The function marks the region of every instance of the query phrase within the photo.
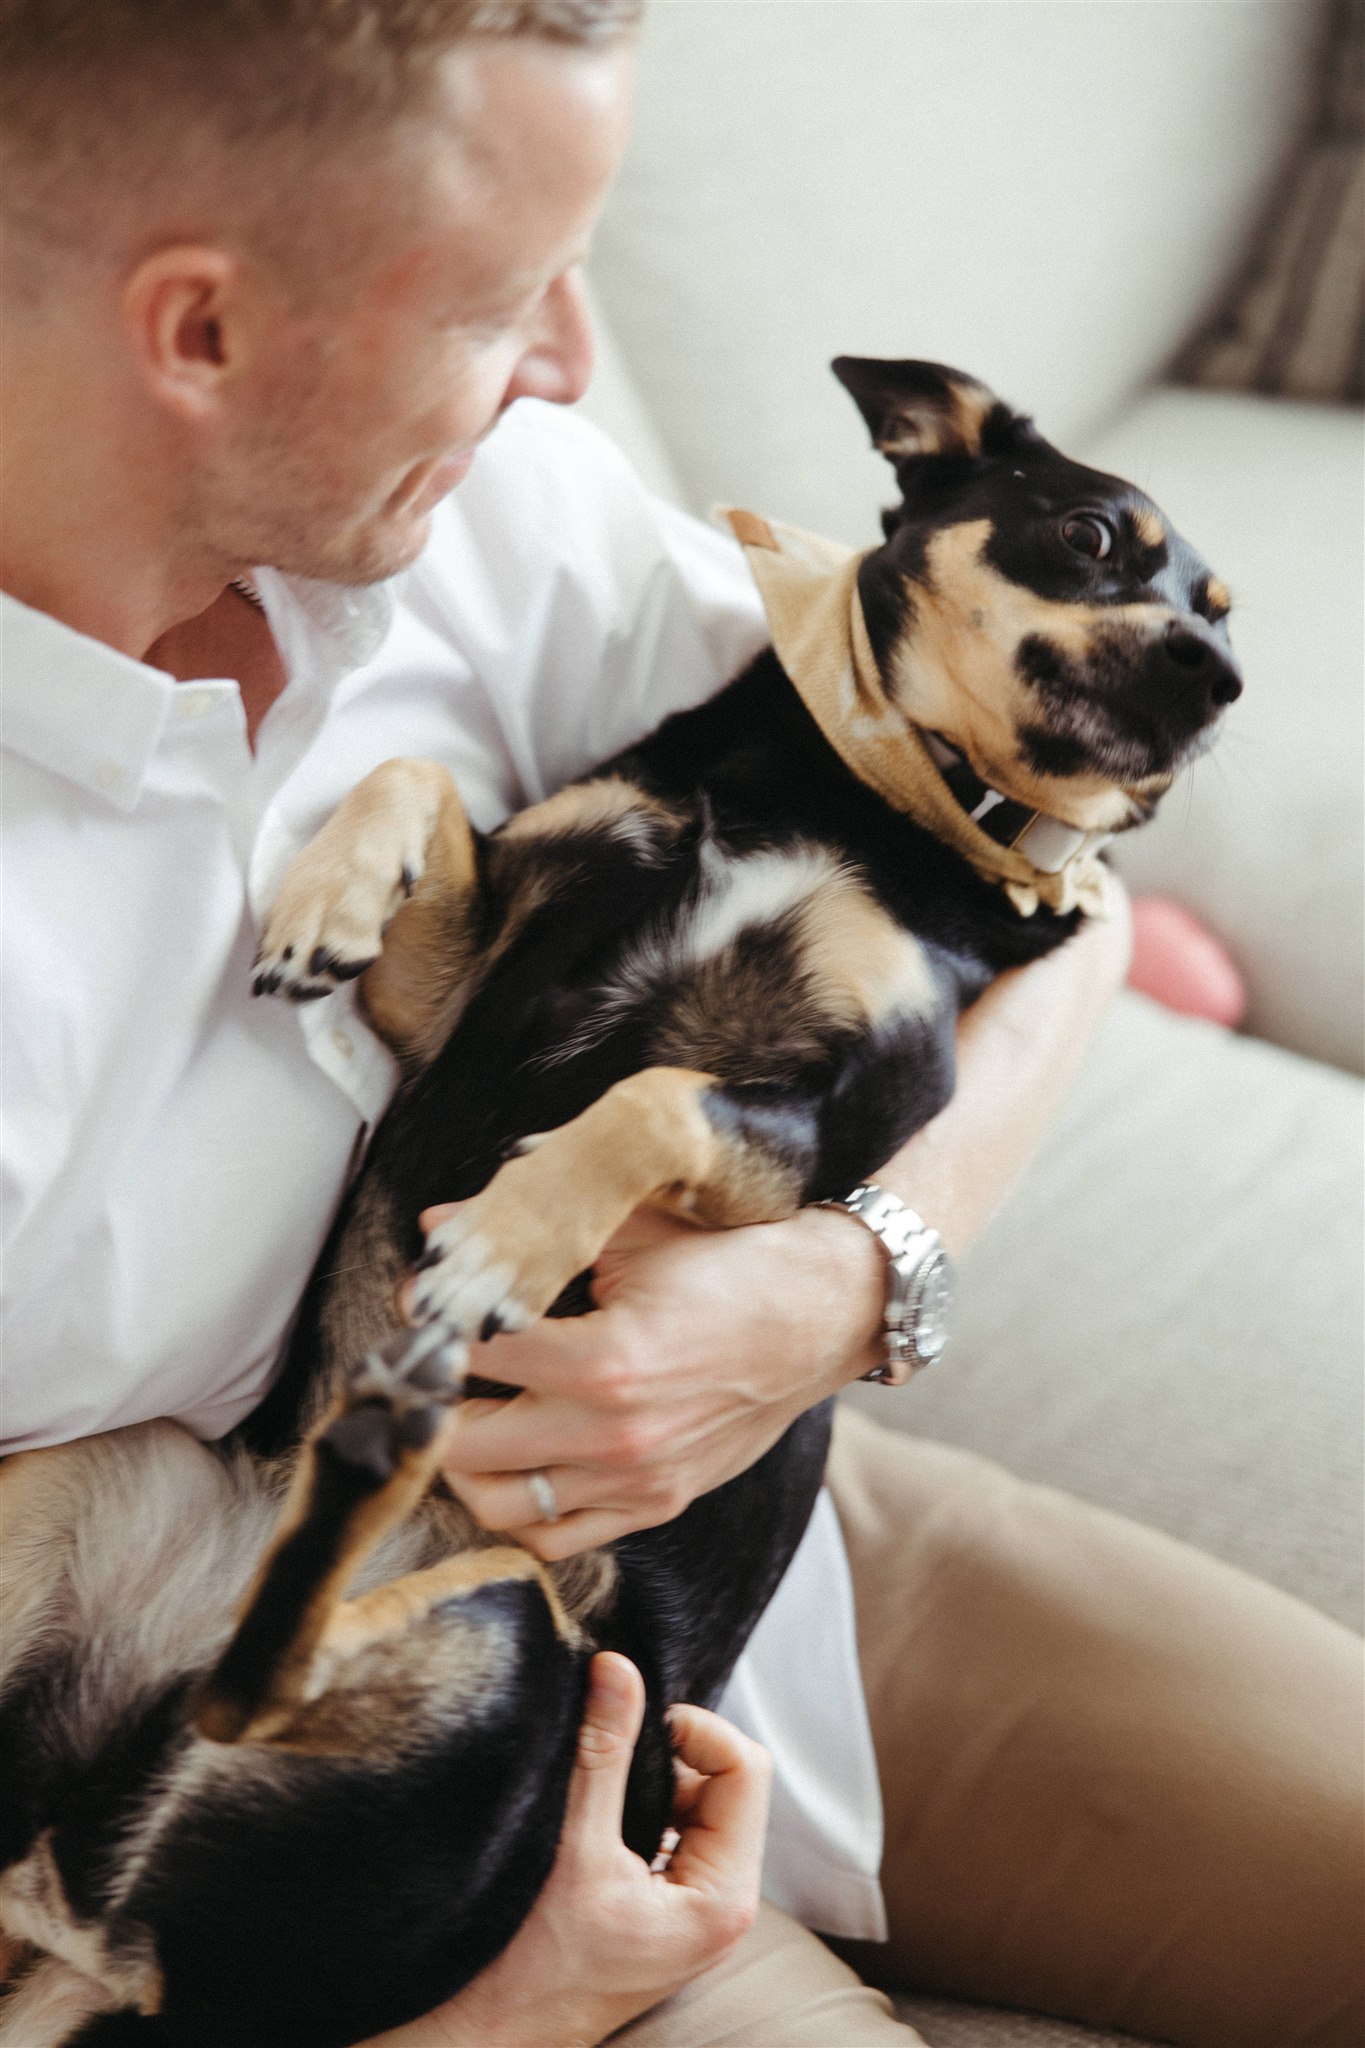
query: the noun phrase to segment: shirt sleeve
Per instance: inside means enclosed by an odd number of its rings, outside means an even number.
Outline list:
[[[613,443],[586,419],[536,401],[520,401],[480,451],[467,481],[438,509],[428,547],[401,590],[402,605],[470,671],[497,725],[513,771],[510,793],[516,805],[534,802],[646,734],[671,713],[704,700],[748,664],[769,641],[762,606],[737,543],[651,494]]]

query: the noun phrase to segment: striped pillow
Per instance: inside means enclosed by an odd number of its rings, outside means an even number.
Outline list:
[[[1365,0],[1335,0],[1325,54],[1322,88],[1314,126],[1249,260],[1221,311],[1177,360],[1173,374],[1178,382],[1299,397],[1360,403],[1365,400]]]

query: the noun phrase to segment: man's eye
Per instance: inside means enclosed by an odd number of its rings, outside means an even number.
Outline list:
[[[1113,530],[1102,520],[1092,515],[1074,515],[1066,520],[1062,528],[1062,538],[1073,551],[1095,560],[1101,560],[1109,556],[1113,543]]]

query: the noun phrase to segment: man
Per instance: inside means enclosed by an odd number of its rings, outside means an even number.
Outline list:
[[[6,956],[6,1441],[20,1448],[163,1413],[217,1437],[264,1394],[288,1317],[393,1068],[344,996],[292,1013],[247,996],[254,935],[284,866],[350,783],[391,753],[444,758],[485,827],[714,687],[762,644],[762,617],[732,549],[648,498],[591,429],[551,411],[585,388],[590,348],[576,266],[625,140],[631,0],[0,0],[4,94],[4,468]],[[1358,1709],[1349,1639],[1265,1588],[973,1460],[849,1425],[835,1448],[834,1488],[740,1671],[728,1704],[780,1738],[768,1893],[834,1934],[888,1937],[889,1969],[949,1988],[1202,2044],[1346,2043],[1359,2023],[1342,1732]],[[483,1521],[554,1557],[664,1518],[756,1457],[799,1411],[877,1363],[882,1254],[849,1219],[811,1211],[784,1225],[705,1238],[641,1216],[599,1266],[596,1315],[495,1341],[488,1371],[527,1389],[512,1406],[463,1409],[449,1479]],[[963,1026],[959,1096],[881,1177],[960,1244],[1026,1155],[1124,961],[1121,916],[989,995]],[[632,2042],[860,2043],[911,2038],[796,1922],[771,1912],[735,1947],[736,1922],[691,1957],[725,1959],[632,2026]],[[550,2004],[505,2032],[546,2048],[555,1972],[585,1967],[537,1919],[527,1937]],[[498,1981],[426,2038],[490,2040]],[[801,1684],[814,1641],[826,1649],[818,1688]]]

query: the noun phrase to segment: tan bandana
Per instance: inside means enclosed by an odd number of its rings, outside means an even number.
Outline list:
[[[860,780],[962,855],[983,878],[1000,884],[1021,916],[1032,916],[1040,902],[1062,915],[1077,907],[1092,917],[1105,914],[1105,872],[1088,844],[1053,873],[1037,866],[1019,848],[998,844],[972,820],[945,783],[922,735],[889,700],[870,644],[856,585],[863,554],[739,508],[718,507],[744,549],[766,611],[776,651],[795,688],[831,746]]]

